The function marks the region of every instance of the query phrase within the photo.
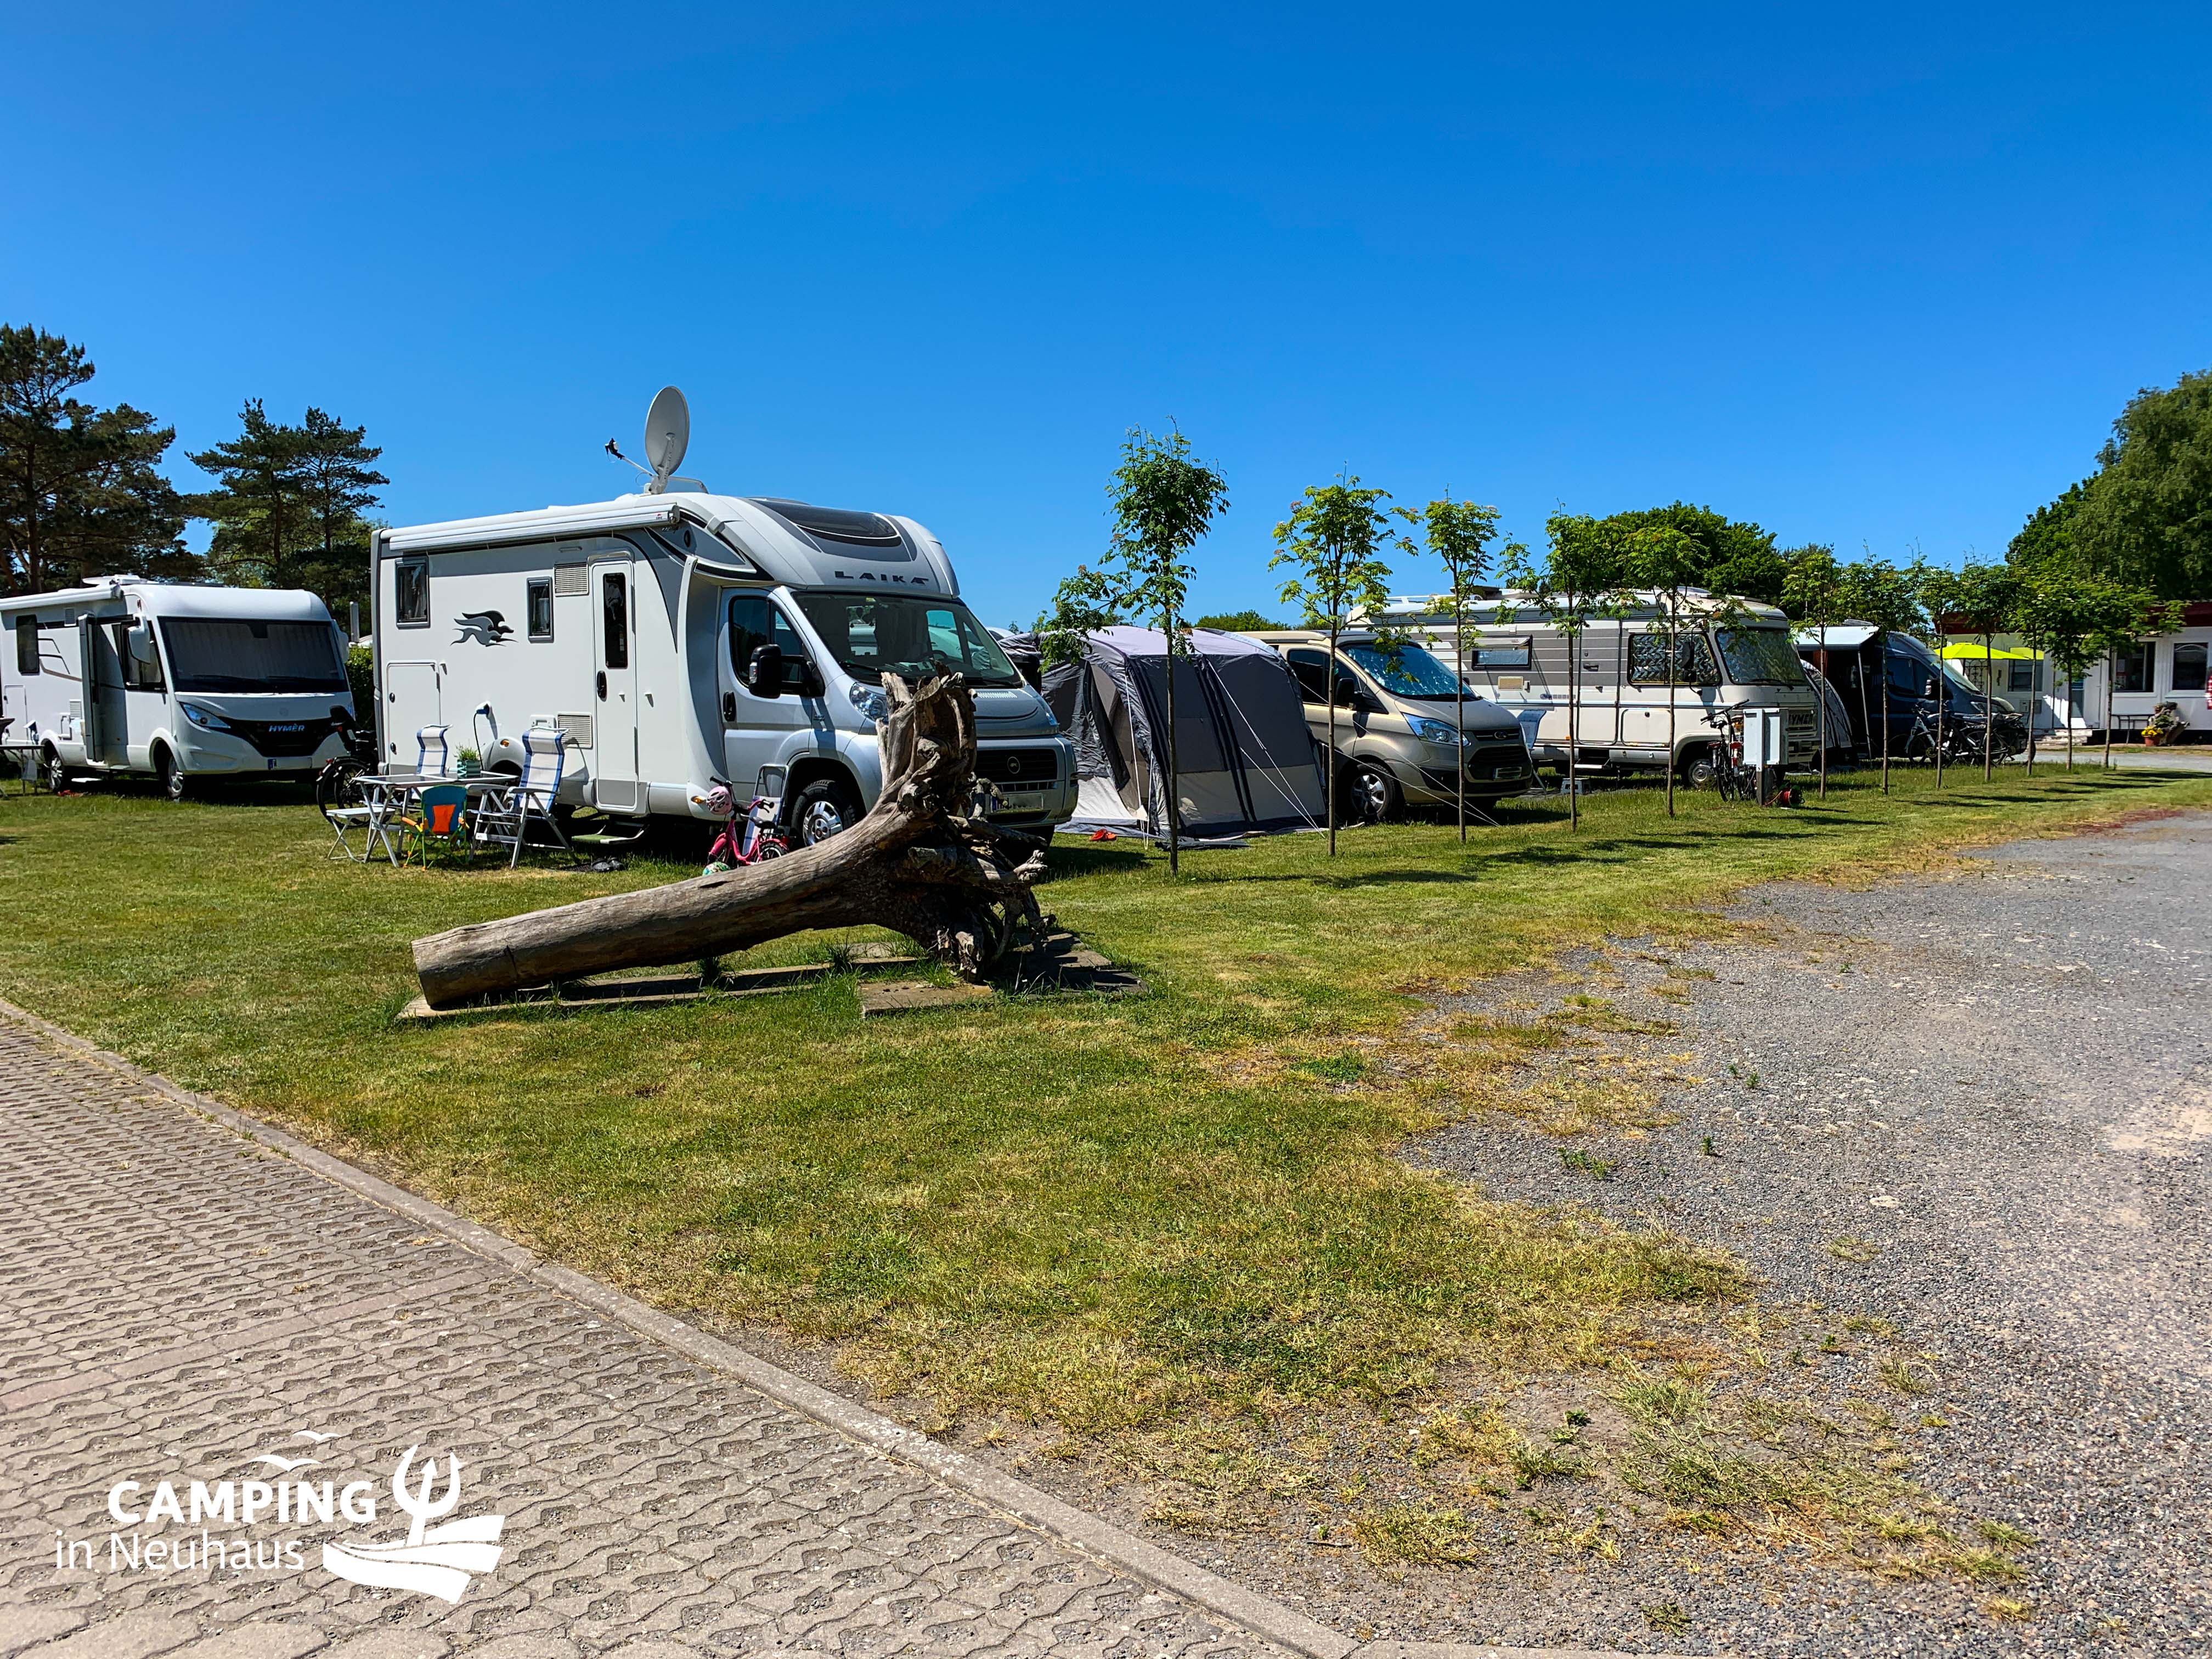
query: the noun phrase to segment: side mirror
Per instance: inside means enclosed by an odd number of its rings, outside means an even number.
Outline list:
[[[773,699],[782,694],[784,676],[784,656],[780,647],[772,644],[757,647],[751,655],[744,678],[745,689],[754,696]]]

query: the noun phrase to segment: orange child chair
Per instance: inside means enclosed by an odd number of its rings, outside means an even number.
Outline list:
[[[416,858],[427,867],[433,846],[447,854],[459,849],[465,860],[472,860],[472,834],[465,811],[469,793],[464,784],[436,785],[422,789],[416,797],[418,811],[400,819],[403,837],[403,861]]]

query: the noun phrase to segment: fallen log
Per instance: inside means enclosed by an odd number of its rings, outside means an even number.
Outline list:
[[[874,806],[851,829],[815,846],[734,871],[453,929],[414,941],[414,966],[430,1006],[621,969],[670,964],[743,949],[798,931],[878,925],[906,935],[967,980],[977,980],[1026,921],[1040,937],[1048,925],[1030,890],[1044,872],[1045,842],[968,816],[974,787],[975,719],[972,698],[959,675],[933,678],[913,686],[887,673],[884,682],[891,711],[880,730],[885,783]]]

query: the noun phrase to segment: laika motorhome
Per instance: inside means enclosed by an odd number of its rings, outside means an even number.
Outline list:
[[[1662,596],[1644,592],[1629,596],[1619,616],[1592,619],[1582,631],[1575,732],[1569,733],[1571,638],[1528,596],[1510,590],[1472,606],[1463,660],[1467,681],[1475,691],[1515,714],[1538,761],[1564,769],[1570,763],[1581,774],[1660,769],[1672,761],[1689,781],[1708,781],[1719,733],[1709,718],[1716,708],[1774,707],[1782,709],[1790,765],[1809,765],[1818,758],[1815,700],[1781,611],[1756,602],[1723,602],[1692,589],[1685,598],[1677,633],[1670,757],[1668,657]],[[1410,634],[1449,666],[1454,660],[1454,629],[1446,599],[1438,596],[1395,599],[1374,622]]]
[[[80,776],[151,775],[172,798],[182,797],[195,778],[309,776],[325,761],[346,752],[343,733],[355,720],[341,638],[321,599],[307,592],[179,586],[118,577],[89,579],[71,591],[0,599],[0,621],[13,635],[12,649],[0,653],[0,707],[11,746],[21,745],[54,786]]]
[[[619,816],[704,816],[714,782],[779,796],[793,839],[810,844],[848,826],[876,798],[881,781],[876,724],[887,711],[881,677],[959,671],[974,691],[980,779],[993,787],[994,822],[1043,831],[1071,817],[1077,799],[1072,748],[1044,703],[959,598],[955,571],[936,537],[911,520],[773,498],[665,490],[683,446],[654,453],[655,474],[645,491],[611,501],[378,532],[374,542],[374,613],[381,758],[388,769],[411,766],[422,728],[447,726],[451,748],[477,747],[488,770],[520,767],[523,731],[558,729],[567,734],[559,800]]]

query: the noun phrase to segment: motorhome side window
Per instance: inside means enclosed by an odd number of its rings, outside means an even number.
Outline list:
[[[164,689],[158,653],[151,627],[146,624],[119,623],[115,625],[115,647],[121,665],[125,689],[159,691]]]
[[[1467,661],[1471,668],[1491,669],[1526,669],[1531,666],[1531,641],[1528,636],[1511,639],[1483,639],[1474,641],[1469,648]]]
[[[37,618],[25,614],[15,618],[17,672],[25,677],[40,673],[39,635]]]
[[[629,667],[629,659],[626,574],[609,570],[601,574],[604,665],[613,670]]]
[[[1674,665],[1670,677],[1668,663],[1668,636],[1662,632],[1632,635],[1630,644],[1630,680],[1637,685],[1666,684],[1670,679],[1678,685],[1702,686],[1719,684],[1718,667],[1709,643],[1701,634],[1682,633],[1674,636]]]
[[[805,646],[781,611],[762,594],[736,593],[729,600],[729,652],[732,671],[741,686],[744,682],[756,649],[774,643],[784,654],[783,686],[787,692],[804,692],[809,686],[810,660]]]
[[[1933,691],[1932,676],[1927,667],[1914,659],[1901,655],[1892,655],[1889,660],[1889,683],[1893,694],[1917,699],[1931,696]]]
[[[394,571],[394,597],[396,624],[402,627],[427,627],[429,623],[427,560],[416,559],[398,561]]]
[[[527,581],[526,610],[527,638],[533,641],[548,641],[554,639],[553,586],[550,578],[532,579]]]

